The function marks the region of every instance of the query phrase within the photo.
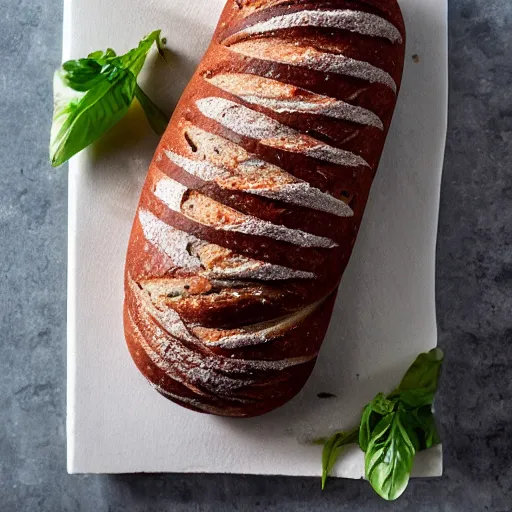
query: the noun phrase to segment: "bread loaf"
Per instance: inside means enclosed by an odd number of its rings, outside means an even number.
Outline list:
[[[327,329],[340,280],[351,255],[396,102],[404,63],[405,31],[397,0],[228,0],[209,49],[179,103],[151,164],[132,230],[126,263],[124,319],[127,344],[136,365],[152,386],[165,397],[192,410],[226,416],[246,417],[263,414],[287,402],[303,387],[313,368]]]

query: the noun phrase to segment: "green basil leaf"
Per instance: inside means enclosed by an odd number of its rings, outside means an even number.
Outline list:
[[[67,61],[63,63],[62,68],[64,70],[63,77],[66,85],[78,91],[87,91],[112,72],[119,63],[114,50],[109,48],[104,52],[100,50],[92,53],[86,58]]]
[[[379,393],[363,410],[360,424],[359,435],[359,444],[362,451],[366,452],[369,441],[371,437],[372,433],[380,419],[390,413],[393,412],[399,399],[387,399],[383,393]]]
[[[85,92],[91,88],[102,79],[101,74],[103,66],[93,59],[80,59],[65,62],[62,66],[64,73],[62,73],[62,78],[66,85],[77,91]]]
[[[396,399],[388,399],[383,393],[379,393],[374,399],[371,403],[372,410],[378,414],[384,416],[394,411],[394,409],[398,400]]]
[[[108,48],[104,53],[101,49],[88,55],[88,59],[93,59],[101,62],[104,63],[110,59],[114,57],[116,57],[116,53],[112,48]]]
[[[370,439],[373,431],[376,425],[376,419],[380,417],[373,411],[371,402],[365,406],[363,410],[360,423],[359,434],[359,445],[362,451],[366,452],[368,445]]]
[[[51,135],[50,152],[51,161],[53,166],[58,166],[86,147],[115,125],[126,114],[134,97],[136,82],[134,75],[130,71],[118,70],[112,72],[108,80],[102,80],[85,93],[68,88],[60,72],[56,73],[54,81],[55,99],[54,115]]]
[[[431,406],[434,400],[435,392],[425,389],[413,389],[401,392],[400,393],[400,401],[404,407],[410,410],[414,410],[421,407],[426,406]]]
[[[165,131],[169,122],[169,118],[160,110],[137,84],[135,91],[135,95],[143,109],[151,127],[156,134],[161,136]]]
[[[117,56],[115,51],[111,48],[107,48],[105,51],[101,50],[99,50],[95,52],[90,53],[87,57],[88,59],[92,59],[97,61],[102,64],[106,64],[112,58]]]
[[[439,376],[444,357],[441,349],[437,348],[427,353],[420,354],[411,366],[406,373],[397,389],[392,395],[399,394],[403,397],[406,392],[419,389],[424,390],[426,396],[429,392],[432,398],[437,389]]]
[[[416,450],[415,446],[418,444],[414,431],[408,427],[407,422],[404,418],[405,412],[400,409],[383,417],[375,429],[369,442],[365,458],[365,465],[366,477],[376,492],[383,498],[387,500],[394,500],[401,496],[407,487]]]
[[[97,60],[101,59],[103,57],[104,53],[102,50],[98,50],[89,54],[87,57],[88,59]]]
[[[417,409],[409,413],[412,421],[414,421],[419,442],[420,450],[428,449],[440,443],[440,438],[431,406],[429,405]]]
[[[156,43],[158,51],[162,54],[162,47],[160,37],[161,30],[156,30],[141,40],[137,48],[131,50],[123,56],[119,57],[121,66],[129,70],[137,77],[145,63],[146,57],[153,44]]]
[[[326,480],[345,446],[356,443],[358,438],[358,428],[350,432],[340,432],[335,434],[325,442],[322,455],[322,489],[326,488],[325,487]]]

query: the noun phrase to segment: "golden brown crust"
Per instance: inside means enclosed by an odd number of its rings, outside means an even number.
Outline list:
[[[150,167],[130,239],[126,268],[125,330],[128,346],[139,369],[161,394],[185,407],[208,413],[243,417],[262,414],[285,403],[300,390],[311,372],[326,331],[340,280],[350,257],[392,117],[402,73],[405,44],[404,23],[396,0],[230,0],[226,5],[208,51],[182,97]]]

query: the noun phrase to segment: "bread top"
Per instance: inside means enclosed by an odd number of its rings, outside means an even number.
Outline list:
[[[403,20],[396,0],[319,1],[291,0],[229,0],[207,52],[178,105],[154,157],[141,198],[128,253],[127,287],[135,283],[160,309],[172,311],[198,338],[228,348],[271,328],[295,325],[336,289],[350,257],[395,106],[403,67],[405,36]]]

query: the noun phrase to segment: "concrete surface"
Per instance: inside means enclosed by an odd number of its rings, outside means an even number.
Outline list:
[[[55,170],[49,166],[47,149],[52,105],[51,76],[60,59],[61,23],[61,0],[0,0],[0,277],[0,511],[141,512],[172,511],[247,511],[316,512],[325,511],[504,512],[512,510],[512,305],[512,59],[512,3],[508,0],[450,0],[450,119],[442,197],[438,253],[437,297],[440,342],[447,359],[437,407],[445,448],[445,476],[439,479],[414,481],[400,501],[390,504],[380,501],[365,482],[331,481],[327,491],[322,493],[317,479],[202,475],[68,476],[65,469],[65,348],[67,180],[65,168]]]

